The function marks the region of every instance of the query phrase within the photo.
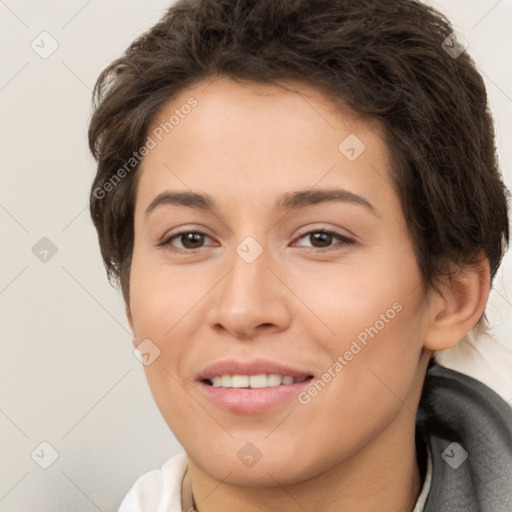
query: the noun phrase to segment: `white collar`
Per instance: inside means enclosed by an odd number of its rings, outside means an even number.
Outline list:
[[[427,442],[427,466],[425,478],[421,491],[414,508],[412,512],[423,512],[428,495],[430,491],[431,484],[433,471],[432,460],[430,449]]]

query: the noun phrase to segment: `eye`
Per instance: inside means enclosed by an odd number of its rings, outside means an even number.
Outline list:
[[[304,247],[310,247],[319,249],[326,248],[330,248],[334,240],[338,240],[341,241],[341,245],[344,246],[350,245],[354,243],[354,241],[339,233],[333,231],[323,230],[317,230],[315,231],[311,231],[300,236],[298,240],[304,239],[308,239],[312,244]]]
[[[162,242],[158,245],[163,246],[170,246],[171,249],[183,250],[187,250],[200,249],[203,245],[206,238],[210,239],[210,237],[204,233],[199,231],[181,231],[172,235],[168,237]],[[177,246],[172,242],[177,241],[182,246]]]

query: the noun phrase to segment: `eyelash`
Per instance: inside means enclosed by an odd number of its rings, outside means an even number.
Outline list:
[[[200,231],[190,230],[182,230],[184,231],[177,232],[165,238],[158,246],[165,247],[172,251],[182,253],[190,253],[204,248],[205,247],[194,248],[196,249],[178,248],[172,246],[171,242],[175,239],[187,234],[195,234],[210,238],[206,233]],[[332,237],[341,240],[344,246],[349,246],[355,243],[353,240],[335,231],[320,229],[306,232],[299,236],[298,240],[310,235],[320,233],[334,236]],[[325,248],[319,247],[305,247],[309,249],[315,249],[324,252],[335,250],[340,250],[340,248],[330,246]]]

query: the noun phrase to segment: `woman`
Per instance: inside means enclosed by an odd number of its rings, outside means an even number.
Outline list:
[[[448,21],[435,11],[413,0],[259,0],[182,0],[99,76],[89,138],[99,168],[91,192],[91,208],[108,274],[121,284],[134,343],[159,410],[185,451],[135,482],[119,511],[351,510],[368,511],[512,510],[512,429],[510,357],[485,335],[485,305],[509,235],[507,201],[494,150],[494,134],[483,82]],[[486,371],[481,382],[463,373],[462,365],[480,351],[497,355],[492,384]]]

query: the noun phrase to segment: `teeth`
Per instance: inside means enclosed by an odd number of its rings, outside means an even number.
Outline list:
[[[249,386],[252,388],[262,388],[267,387],[273,385],[278,385],[281,383],[277,384],[269,384],[267,375],[263,374],[259,374],[261,375],[254,375],[249,377]]]
[[[248,387],[249,385],[249,376],[245,375],[233,375],[231,379],[231,387],[235,388]]]
[[[278,386],[281,385],[282,381],[282,376],[278,374],[269,374],[271,375],[266,375],[264,376],[268,379],[267,380],[266,386],[270,387],[274,386]]]
[[[284,376],[277,374],[260,374],[251,376],[243,375],[228,375],[216,376],[210,379],[212,383],[213,387],[236,388],[261,388],[278,386],[282,384],[287,385],[304,381],[306,377],[296,379],[290,376]]]

